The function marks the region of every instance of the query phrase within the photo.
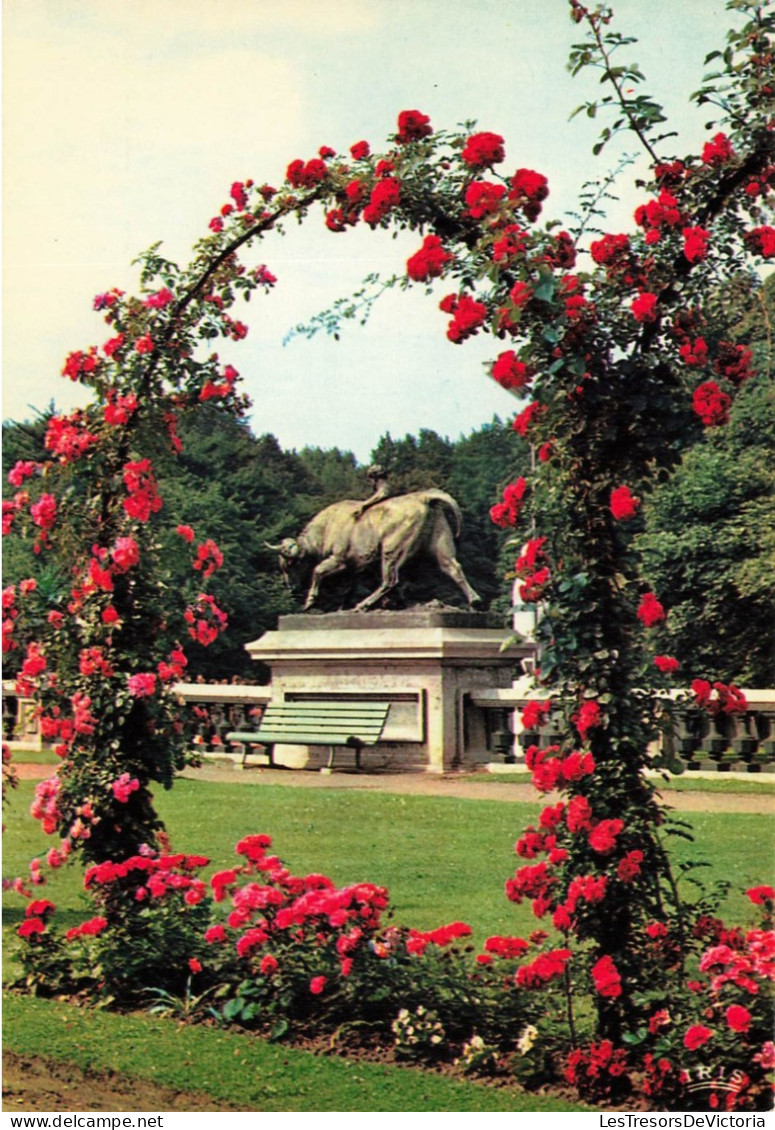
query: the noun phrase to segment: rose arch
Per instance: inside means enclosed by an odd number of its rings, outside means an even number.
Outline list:
[[[187,639],[208,644],[227,627],[227,615],[207,592],[207,581],[224,559],[206,531],[176,525],[192,556],[192,597],[179,608],[164,586],[158,529],[175,520],[158,492],[153,460],[164,445],[178,451],[177,421],[204,403],[238,415],[245,407],[235,366],[221,363],[213,343],[245,338],[249,327],[235,315],[241,300],[275,285],[271,270],[240,259],[290,218],[323,223],[337,240],[358,224],[380,231],[408,229],[418,236],[402,283],[441,286],[439,330],[461,347],[478,333],[492,336],[491,377],[521,400],[513,426],[537,453],[533,475],[496,483],[491,520],[513,534],[521,599],[542,604],[536,699],[525,712],[524,728],[535,730],[550,710],[563,718],[560,744],[527,749],[527,762],[538,790],[562,794],[517,841],[522,864],[506,887],[510,900],[528,900],[556,940],[523,974],[524,984],[567,983],[571,946],[583,953],[603,1036],[614,1039],[640,1026],[652,1007],[643,994],[668,956],[677,972],[686,958],[697,912],[686,904],[665,845],[665,813],[647,776],[648,745],[663,722],[677,663],[659,650],[659,630],[669,614],[670,593],[652,593],[642,577],[633,543],[641,508],[656,482],[674,467],[688,438],[725,423],[737,387],[754,376],[751,351],[721,338],[704,298],[775,252],[775,229],[769,224],[775,180],[770,73],[772,18],[743,3],[748,22],[733,39],[715,83],[726,116],[693,154],[663,157],[659,108],[645,96],[627,94],[628,69],[612,66],[608,11],[588,11],[572,0],[571,13],[587,30],[573,63],[603,67],[620,120],[642,143],[652,162],[631,232],[592,232],[599,202],[593,195],[576,227],[568,232],[544,219],[549,184],[542,172],[509,162],[501,136],[483,130],[440,132],[420,110],[403,110],[386,148],[377,154],[362,140],[343,155],[328,148],[290,163],[282,186],[235,181],[186,268],[165,260],[156,247],[144,254],[138,295],[108,290],[93,301],[108,327],[105,341],[69,353],[62,374],[91,392],[89,406],[49,422],[44,463],[20,462],[10,474],[17,493],[4,507],[4,531],[26,532],[38,553],[58,562],[66,584],[42,597],[28,581],[4,592],[4,646],[23,653],[19,690],[38,699],[42,732],[62,758],[55,775],[39,788],[33,812],[56,840],[46,862],[56,867],[77,850],[90,864],[119,863],[159,847],[151,785],[169,785],[187,757],[172,687],[185,673]],[[702,679],[693,685],[697,708],[713,712],[745,709],[738,689]],[[43,864],[36,860],[30,881],[39,882]],[[682,685],[699,673],[680,671]]]

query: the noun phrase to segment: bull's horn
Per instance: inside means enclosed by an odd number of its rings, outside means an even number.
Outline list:
[[[281,544],[274,545],[264,540],[265,547],[273,551],[278,552],[283,548]]]

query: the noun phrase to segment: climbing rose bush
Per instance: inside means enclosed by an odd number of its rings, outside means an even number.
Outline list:
[[[320,206],[322,222],[340,239],[355,225],[416,231],[419,245],[394,285],[441,283],[439,337],[461,347],[473,337],[494,336],[491,377],[530,402],[515,413],[514,429],[538,455],[529,479],[503,471],[490,517],[513,541],[525,598],[540,605],[536,714],[522,723],[550,721],[560,738],[528,748],[526,761],[540,790],[560,789],[561,797],[517,843],[521,863],[506,889],[512,901],[529,900],[547,935],[545,948],[520,969],[524,988],[563,994],[570,1040],[579,1046],[571,1009],[574,991],[588,994],[595,1012],[594,1039],[567,1069],[582,1089],[596,1074],[623,1079],[621,1051],[684,991],[687,965],[699,947],[703,904],[688,902],[665,845],[669,823],[649,777],[649,745],[665,722],[667,677],[673,673],[662,639],[670,620],[670,593],[654,593],[641,574],[634,541],[654,483],[677,464],[686,440],[725,424],[739,384],[756,379],[751,352],[725,340],[709,299],[740,274],[754,274],[773,255],[774,99],[771,75],[773,16],[750,0],[733,0],[738,23],[698,99],[723,106],[713,136],[681,159],[664,152],[663,110],[641,89],[638,68],[612,65],[611,54],[627,44],[611,27],[612,12],[570,0],[570,13],[585,35],[572,51],[571,69],[598,66],[612,93],[607,102],[586,104],[590,116],[613,105],[619,121],[604,129],[598,149],[625,128],[649,157],[630,231],[589,234],[612,179],[583,191],[579,221],[567,231],[541,219],[551,190],[547,176],[507,155],[504,138],[488,130],[441,131],[419,110],[405,110],[384,153],[359,138],[344,157],[325,144],[316,155],[291,159],[282,186],[234,181],[187,269],[165,261],[155,248],[143,255],[139,295],[108,289],[93,301],[108,326],[106,340],[70,352],[61,372],[93,394],[91,406],[51,420],[44,463],[12,469],[15,496],[4,505],[3,530],[28,535],[43,558],[60,565],[61,586],[52,594],[22,582],[4,593],[4,647],[22,654],[19,691],[37,697],[43,726],[63,761],[35,801],[39,819],[58,841],[52,861],[80,851],[89,863],[118,865],[158,850],[160,830],[152,805],[150,783],[170,784],[186,755],[171,686],[185,669],[187,640],[207,646],[229,622],[204,586],[222,558],[206,531],[192,531],[166,512],[153,467],[159,443],[179,452],[178,419],[204,402],[236,414],[244,409],[237,369],[212,350],[215,339],[231,348],[250,331],[232,312],[236,298],[275,286],[272,270],[240,256],[291,215],[304,219]],[[723,1036],[738,1047],[758,1022],[748,1004],[735,998],[721,1024],[713,1003],[681,1036],[684,1054],[711,1055]],[[192,590],[175,609],[160,584],[160,523],[169,523],[192,549]],[[740,713],[746,705],[739,689],[684,671],[700,710]],[[358,308],[344,305],[322,315],[311,327],[333,330]],[[331,974],[310,969],[310,997],[325,1000]],[[46,938],[45,916],[31,915],[28,936]],[[27,884],[43,882],[43,863],[34,859]],[[649,1068],[656,1094],[662,1069],[659,1057]],[[768,1072],[769,1052],[762,1045],[757,1063]],[[668,1091],[681,1069],[670,1066]]]

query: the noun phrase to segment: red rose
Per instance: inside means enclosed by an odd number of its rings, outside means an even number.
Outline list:
[[[633,496],[628,486],[624,485],[613,490],[611,494],[610,505],[611,513],[615,519],[625,521],[631,519],[636,513],[640,505],[639,499]]]
[[[156,675],[152,673],[139,673],[128,678],[128,688],[130,693],[136,697],[147,697],[151,696],[155,693],[156,683]]]
[[[525,437],[532,426],[547,411],[546,407],[538,402],[530,402],[523,411],[516,416],[512,423],[513,430]],[[544,445],[544,447],[549,447],[552,445]],[[539,459],[541,455],[539,451]]]
[[[487,317],[487,307],[482,303],[475,301],[471,296],[463,294],[457,297],[453,318],[448,327],[447,338],[454,343],[459,343],[476,334]]]
[[[714,136],[712,140],[704,145],[702,153],[702,161],[706,164],[712,166],[719,166],[734,158],[734,153],[731,144],[725,134],[720,132]]]
[[[755,905],[762,905],[766,902],[770,902],[775,901],[775,888],[768,886],[759,886],[747,890],[746,895]]]
[[[620,975],[610,955],[603,955],[591,969],[591,973],[596,991],[602,996],[613,998],[621,996],[622,988]]]
[[[684,1037],[683,1044],[689,1050],[695,1050],[704,1045],[714,1035],[714,1031],[700,1024],[692,1026],[688,1029]]]
[[[547,178],[531,169],[519,168],[512,178],[509,194],[509,200],[521,208],[527,218],[534,221],[541,212],[541,203],[549,194]]]
[[[569,802],[566,813],[566,821],[568,828],[571,833],[589,829],[592,813],[589,803],[586,798],[577,796],[572,798]]]
[[[492,377],[504,388],[508,390],[523,389],[528,385],[533,375],[533,371],[523,362],[519,360],[514,350],[509,350],[499,354],[492,367],[491,372]]]
[[[707,344],[701,336],[692,341],[688,341],[679,347],[679,355],[681,359],[688,367],[701,368],[706,365],[708,358],[708,349]]]
[[[111,553],[116,568],[121,572],[125,572],[139,563],[140,557],[139,547],[134,539],[130,537],[122,537],[117,539]]]
[[[416,110],[405,110],[398,115],[398,132],[396,136],[396,141],[401,144],[406,144],[412,141],[419,140],[433,133],[429,117]]]
[[[589,833],[588,841],[593,850],[603,855],[609,854],[616,848],[616,838],[624,827],[624,822],[620,819],[601,820]]]
[[[693,409],[700,417],[705,426],[719,426],[728,423],[731,398],[713,381],[707,381],[696,388],[693,393],[692,404]]]
[[[745,237],[745,241],[754,252],[765,258],[771,258],[775,257],[775,228],[768,225],[763,225],[747,233]]]
[[[51,529],[56,519],[57,511],[56,500],[52,494],[43,493],[37,503],[30,506],[30,512],[33,522],[44,531]]]
[[[722,341],[718,343],[716,359],[713,364],[714,370],[722,377],[738,385],[750,378],[753,359],[752,350],[744,346]]]
[[[467,141],[461,153],[462,160],[471,168],[484,168],[503,161],[505,157],[505,151],[503,146],[504,140],[500,135],[488,132],[482,132],[470,136]]]
[[[498,210],[507,191],[504,186],[487,182],[474,182],[466,189],[465,200],[468,207],[468,215],[474,219],[480,219]]]
[[[606,234],[599,240],[592,243],[590,247],[590,254],[595,263],[606,266],[612,266],[626,258],[630,249],[629,239],[627,235],[618,235]]]
[[[551,709],[551,701],[547,700],[542,703],[534,700],[527,703],[522,711],[521,718],[522,727],[526,730],[535,730],[543,723],[549,714]]]
[[[407,275],[415,281],[425,281],[442,275],[445,265],[453,259],[453,255],[443,249],[441,239],[435,235],[427,235],[424,240],[422,248],[407,260]]]
[[[707,254],[708,242],[710,238],[710,234],[707,230],[698,226],[683,228],[684,250],[684,255],[689,262],[698,262],[704,260]]]
[[[634,299],[631,304],[631,311],[636,320],[641,323],[650,323],[655,321],[657,316],[657,308],[658,298],[656,294],[644,292]]]
[[[729,1027],[732,1031],[742,1033],[747,1033],[750,1027],[752,1017],[750,1012],[744,1006],[733,1004],[726,1009],[725,1016]]]
[[[586,700],[580,706],[578,710],[573,716],[573,720],[581,736],[582,740],[585,740],[589,730],[599,727],[602,721],[602,717],[600,707],[596,701]]]
[[[351,146],[350,153],[355,160],[360,160],[368,158],[370,154],[370,147],[368,141],[361,140]]]
[[[666,614],[664,608],[653,593],[647,591],[642,598],[637,613],[638,617],[646,627],[650,627],[666,619]]]

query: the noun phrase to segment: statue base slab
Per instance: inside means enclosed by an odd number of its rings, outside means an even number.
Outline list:
[[[377,746],[364,749],[363,762],[365,767],[443,772],[489,762],[488,713],[470,701],[473,695],[486,689],[509,687],[521,659],[533,654],[533,645],[518,640],[503,648],[514,634],[490,615],[431,606],[407,611],[349,612],[281,616],[278,628],[246,646],[251,657],[270,666],[273,701],[349,701],[361,699],[389,702],[390,709],[382,739]],[[276,754],[283,764],[311,768],[326,764],[326,747],[281,747]]]

